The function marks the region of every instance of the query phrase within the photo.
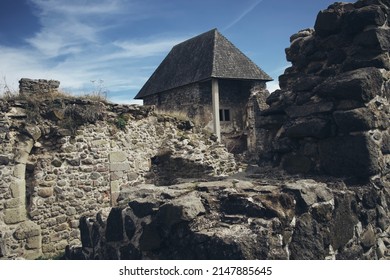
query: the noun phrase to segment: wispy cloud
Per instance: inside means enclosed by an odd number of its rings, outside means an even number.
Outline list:
[[[229,29],[235,25],[239,22],[253,10],[262,2],[265,0],[257,0],[243,12],[235,19],[224,28],[223,31],[225,31]]]
[[[168,35],[144,38],[135,36],[128,40],[116,40],[112,42],[106,39],[114,32],[121,32],[114,29],[123,25],[123,21],[126,21],[126,26],[130,29],[139,18],[145,19],[149,16],[146,1],[136,0],[66,0],[31,0],[34,9],[34,13],[39,19],[41,28],[28,38],[24,39],[27,45],[10,47],[0,45],[0,78],[5,77],[8,85],[17,91],[18,81],[21,77],[55,79],[61,81],[61,89],[74,93],[85,93],[93,90],[92,80],[104,80],[104,86],[110,91],[109,97],[112,101],[126,103],[131,102],[131,96],[137,93],[147,79],[157,66],[155,60],[160,61],[173,45],[187,38]],[[142,64],[138,64],[139,60],[143,59]]]

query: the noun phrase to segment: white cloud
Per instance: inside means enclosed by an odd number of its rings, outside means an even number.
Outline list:
[[[136,57],[140,58],[158,55],[168,52],[173,46],[181,42],[187,38],[171,38],[169,39],[156,40],[147,42],[133,41],[117,41],[112,44],[120,49],[120,51],[102,58],[103,59],[116,59]]]
[[[41,15],[48,15],[53,13],[57,13],[65,15],[72,15],[70,16],[79,15],[95,15],[111,13],[120,13],[124,11],[121,8],[121,1],[115,0],[98,0],[90,1],[68,0],[64,1],[52,0],[31,0],[32,3],[36,5],[39,9]]]
[[[127,103],[140,101],[132,101],[132,97],[136,94],[172,46],[184,39],[173,36],[159,35],[151,39],[152,37],[110,42],[106,40],[106,34],[114,29],[124,21],[130,24],[142,16],[145,19],[148,15],[144,1],[132,0],[100,0],[94,1],[86,0],[82,1],[76,0],[30,0],[33,4],[41,26],[34,35],[26,39],[27,46],[21,46],[7,47],[0,45],[0,77],[1,81],[5,78],[9,86],[16,90],[18,89],[18,82],[21,78],[46,79],[55,79],[61,82],[60,87],[65,91],[76,94],[88,93],[94,90],[93,80],[104,80],[103,85],[109,92],[109,96],[112,101]]]
[[[274,92],[275,90],[280,89],[278,81],[274,81],[276,80],[268,82],[267,83],[267,88],[270,93]]]

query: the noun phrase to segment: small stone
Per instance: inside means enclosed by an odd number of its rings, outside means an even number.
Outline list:
[[[90,179],[92,180],[96,180],[101,177],[100,173],[96,172],[92,172],[90,176]]]
[[[382,258],[384,258],[386,255],[387,248],[382,239],[380,237],[377,242],[377,254],[379,259]]]
[[[61,167],[62,163],[62,161],[60,159],[56,158],[50,163],[54,166],[57,167]]]
[[[54,191],[53,188],[49,187],[47,188],[42,188],[38,190],[38,195],[43,198],[47,198],[53,195]]]
[[[29,238],[27,238],[26,247],[28,249],[37,249],[41,248],[42,244],[42,240],[41,235],[37,235],[39,236],[33,236]]]
[[[40,236],[41,234],[41,229],[38,225],[31,221],[25,221],[18,226],[14,233],[14,237],[18,240],[27,239],[33,237]]]
[[[7,165],[9,164],[10,160],[7,156],[0,155],[0,165]]]
[[[374,244],[375,246],[376,239],[374,230],[372,226],[370,224],[365,231],[363,233],[361,237],[361,243],[364,248],[367,249],[371,248]]]
[[[31,125],[27,125],[24,129],[23,132],[27,134],[29,136],[36,141],[40,138],[42,134],[40,129],[39,128],[39,127]]]
[[[76,208],[72,207],[68,207],[66,213],[67,216],[72,216],[76,214],[77,213]]]

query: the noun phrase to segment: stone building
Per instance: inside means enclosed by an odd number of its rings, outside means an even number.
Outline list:
[[[248,149],[254,149],[256,143],[253,123],[254,119],[253,115],[255,96],[267,95],[266,82],[273,79],[256,65],[217,30],[214,29],[174,46],[169,53],[135,97],[135,99],[143,99],[145,105],[154,105],[160,110],[175,112],[185,112],[187,116],[193,118],[197,123],[215,133],[219,140],[226,144],[230,151],[239,153]]]

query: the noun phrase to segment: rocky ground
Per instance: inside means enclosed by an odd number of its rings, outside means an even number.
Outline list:
[[[184,183],[169,186],[141,185],[120,193],[120,207],[104,209],[97,214],[96,219],[82,219],[80,224],[82,247],[67,249],[67,258],[72,259],[390,259],[390,223],[387,207],[390,203],[390,190],[378,183],[370,183],[360,184],[327,177],[309,177],[303,178],[288,175],[280,170],[255,166],[249,166],[246,171],[227,177],[206,181],[189,180]]]

